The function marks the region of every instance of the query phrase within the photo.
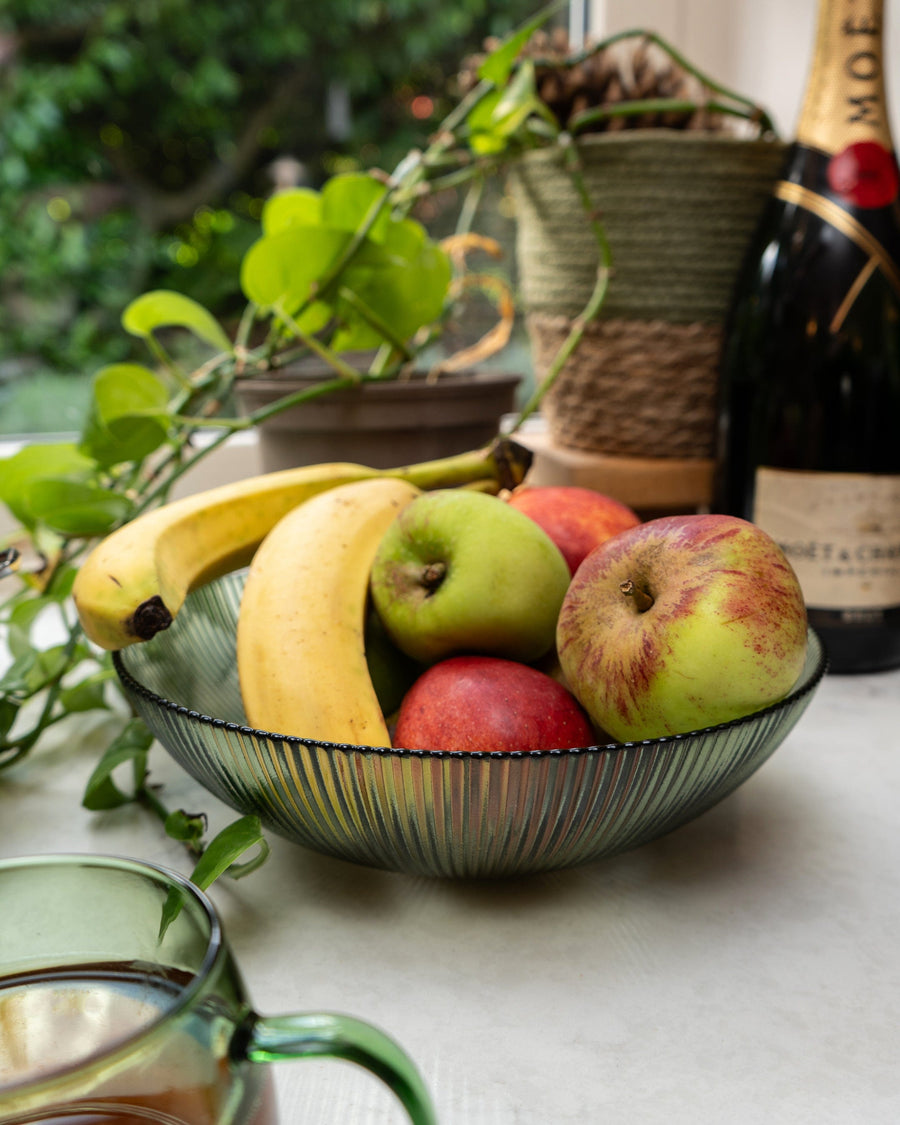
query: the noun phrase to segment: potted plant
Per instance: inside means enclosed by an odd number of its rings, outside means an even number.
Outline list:
[[[500,285],[501,316],[494,331],[449,356],[433,348],[462,293],[475,284],[499,283],[466,270],[466,256],[473,243],[493,248],[486,240],[455,238],[437,241],[395,201],[403,183],[375,173],[342,173],[331,178],[320,191],[303,188],[282,191],[268,200],[262,212],[260,236],[241,260],[240,283],[248,304],[234,334],[228,333],[203,306],[173,291],[152,291],[134,300],[123,313],[124,328],[145,340],[160,367],[190,387],[214,387],[212,402],[221,403],[234,396],[244,414],[231,425],[257,429],[265,471],[327,460],[354,460],[377,467],[450,455],[486,443],[496,434],[501,416],[512,410],[519,374],[478,369],[477,365],[505,344],[513,318],[512,301]],[[200,346],[213,350],[193,373],[182,374],[162,342],[174,328],[190,329]],[[138,377],[148,386],[159,376],[148,368],[130,368],[127,379]]]
[[[512,410],[518,374],[480,369],[475,365],[504,346],[512,320],[512,302],[505,293],[497,329],[454,354],[424,358],[454,311],[459,295],[480,278],[466,269],[466,239],[433,240],[418,221],[390,202],[395,185],[371,174],[346,173],[329,179],[320,192],[298,188],[273,196],[262,211],[262,234],[243,260],[240,280],[257,322],[260,314],[269,316],[268,331],[256,350],[241,344],[237,359],[235,388],[238,401],[254,419],[260,435],[264,469],[336,459],[355,460],[378,467],[445,456],[484,444],[496,434],[501,415]],[[286,410],[283,399],[292,395],[293,405]]]
[[[746,246],[763,205],[780,173],[786,148],[765,110],[702,73],[657,34],[629,30],[571,53],[564,35],[534,34],[520,48],[513,64],[498,51],[472,62],[464,76],[471,92],[493,83],[467,118],[472,149],[503,161],[515,212],[519,291],[531,344],[541,406],[553,448],[597,455],[574,463],[594,470],[593,484],[614,492],[634,488],[622,498],[643,509],[706,501],[711,477],[718,361],[727,303]]]
[[[591,245],[593,257],[547,362],[540,361],[537,387],[518,415],[520,425],[547,395],[551,401],[608,297],[614,307],[612,267],[625,270],[593,200],[578,130],[592,120],[590,106],[563,114],[552,105],[544,80],[553,72],[527,51],[545,11],[478,62],[477,78],[425,148],[412,152],[390,176],[378,172],[334,177],[318,192],[298,191],[274,197],[264,212],[260,237],[242,261],[241,276],[247,307],[233,332],[195,301],[172,291],[153,291],[134,300],[123,313],[124,329],[145,341],[154,364],[123,363],[104,367],[94,377],[92,406],[76,441],[28,446],[2,464],[0,498],[23,528],[15,543],[0,545],[0,575],[16,571],[21,579],[0,607],[9,660],[0,682],[0,770],[23,759],[52,727],[82,712],[117,710],[107,690],[114,677],[108,659],[92,650],[80,630],[69,593],[81,560],[97,538],[166,500],[177,482],[195,463],[238,431],[258,427],[299,407],[300,416],[325,400],[348,403],[367,390],[418,380],[432,392],[504,345],[514,317],[511,290],[498,276],[468,272],[466,258],[473,249],[493,248],[471,230],[478,208],[467,203],[459,231],[447,244],[435,242],[413,216],[417,199],[450,186],[472,184],[474,201],[483,178],[502,169],[525,169],[551,154],[564,168],[577,207],[579,242]],[[146,778],[151,736],[140,721],[124,717],[88,786],[84,804],[95,810],[137,800],[164,819],[167,831],[201,853],[201,882],[215,877],[248,848],[261,842],[259,824],[244,818],[209,846],[203,818],[168,809]],[[694,99],[649,97],[619,101],[596,116],[626,119],[649,113],[726,112],[770,131],[768,119],[744,99],[728,99],[711,84]],[[499,310],[498,323],[484,338],[452,355],[434,348],[460,300],[475,287],[491,293]],[[167,344],[172,330],[186,330],[196,346],[189,364]],[[314,380],[291,388],[281,380],[296,365],[321,364]],[[57,615],[57,634],[48,645],[35,631],[35,621]],[[134,785],[124,792],[112,772],[130,762]],[[251,403],[250,390],[271,382],[275,396]],[[393,444],[391,462],[413,460],[418,455]],[[491,437],[503,410],[496,402],[489,410]],[[236,394],[249,404],[242,414],[228,409]]]

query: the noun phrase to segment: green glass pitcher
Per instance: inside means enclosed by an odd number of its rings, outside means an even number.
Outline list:
[[[268,1017],[255,1012],[211,901],[190,882],[172,871],[122,857],[38,856],[0,861],[0,1124],[11,1125],[277,1125],[270,1061],[321,1056],[349,1059],[377,1075],[400,1099],[413,1125],[436,1125],[430,1098],[412,1061],[392,1039],[370,1024],[343,1014],[307,1013]]]

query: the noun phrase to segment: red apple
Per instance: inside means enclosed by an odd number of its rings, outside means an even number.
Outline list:
[[[591,553],[570,583],[557,626],[557,650],[567,684],[596,724],[620,740],[638,740],[704,728],[747,715],[781,699],[792,688],[803,668],[807,642],[806,612],[798,580],[782,550],[768,534],[752,523],[725,515],[681,515],[648,521],[609,540]]]
[[[604,494],[588,488],[576,486],[523,486],[512,492],[508,499],[509,504],[530,517],[541,526],[562,552],[573,575],[583,560],[594,548],[620,532],[632,528],[642,521],[631,508]]]
[[[450,657],[432,666],[417,679],[402,701],[392,745],[408,749],[483,752],[565,749],[596,744],[597,740],[589,720],[575,698],[560,683],[529,665],[500,658],[476,655]]]

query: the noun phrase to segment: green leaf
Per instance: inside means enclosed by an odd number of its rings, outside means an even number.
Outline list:
[[[351,236],[344,232],[294,224],[275,234],[265,236],[252,245],[244,256],[241,268],[241,284],[245,296],[263,309],[281,308],[292,314],[312,297],[314,284],[324,276],[348,243]],[[307,332],[317,331],[327,323],[332,314],[329,304],[316,300],[304,311],[300,326]]]
[[[221,875],[226,872],[237,878],[247,874],[261,866],[269,854],[269,846],[262,834],[259,817],[247,815],[227,826],[208,844],[191,875],[192,882],[201,889],[206,889]],[[163,906],[160,932],[161,936],[179,913],[184,903],[184,893],[177,887],[172,887]],[[235,860],[255,845],[259,847],[259,853],[255,858],[237,866]],[[180,821],[172,821],[176,832],[184,823]],[[169,832],[170,815],[165,824]]]
[[[39,654],[34,648],[28,648],[20,652],[0,677],[0,691],[5,695],[16,695],[23,696],[31,693],[37,667]]]
[[[529,59],[519,69],[507,88],[503,91],[493,110],[492,119],[495,125],[507,136],[516,129],[521,122],[533,109],[537,100],[535,67]]]
[[[29,528],[35,527],[36,519],[30,507],[29,494],[32,484],[44,478],[62,478],[82,480],[91,476],[96,470],[96,463],[84,454],[73,443],[37,443],[25,447],[10,457],[0,460],[0,499],[23,525]]]
[[[0,691],[22,697],[34,695],[52,681],[59,677],[75,661],[66,651],[64,645],[57,645],[44,650],[38,650],[31,647],[22,650],[0,679]],[[87,656],[86,652],[79,657]]]
[[[239,868],[241,875],[261,865],[269,853],[268,845],[263,836],[259,817],[247,815],[228,825],[207,845],[191,876],[191,880],[202,889],[209,887],[220,875],[233,868],[235,861],[253,846],[260,846],[260,856]]]
[[[552,114],[537,95],[534,64],[529,59],[516,73],[512,81],[506,89],[495,91],[484,98],[473,110],[469,118],[470,135],[469,142],[472,150],[485,155],[503,151],[507,146],[510,137],[517,133],[532,114],[538,114],[544,119],[550,121],[558,133],[558,127]]]
[[[388,189],[385,185],[366,173],[344,173],[332,177],[323,188],[321,198],[321,220],[324,226],[352,233],[357,231],[371,211],[387,197]],[[391,218],[389,209],[384,205],[366,236],[376,242],[384,241]]]
[[[31,637],[31,630],[35,620],[42,611],[52,604],[51,600],[43,597],[33,597],[16,605],[9,615],[7,627],[7,646],[10,653],[14,658],[21,656],[32,648]]]
[[[133,507],[132,502],[125,496],[97,486],[64,479],[43,479],[34,481],[28,491],[28,505],[35,519],[63,536],[88,538],[103,535],[127,518]]]
[[[5,739],[9,733],[18,716],[20,707],[19,702],[7,696],[5,696],[0,699],[0,739]]]
[[[320,225],[322,221],[322,202],[320,193],[308,188],[297,188],[281,192],[269,198],[264,205],[261,217],[261,223],[264,234],[276,234],[292,225],[315,226]]]
[[[161,380],[148,368],[134,364],[113,364],[102,369],[94,376],[92,401],[79,449],[105,466],[142,460],[161,445],[168,437],[167,390]]]
[[[78,571],[78,567],[70,565],[59,565],[54,571],[50,583],[43,591],[44,597],[53,602],[60,603],[66,601],[71,594]]]
[[[94,397],[103,419],[107,423],[114,419],[140,413],[158,414],[165,411],[169,396],[165,384],[149,368],[136,364],[112,364],[103,368],[95,374],[93,381]]]
[[[506,138],[494,117],[494,112],[502,97],[502,91],[496,90],[485,96],[473,109],[468,118],[469,134],[469,144],[473,151],[482,155],[488,155],[504,151],[506,145]]]
[[[166,834],[172,838],[185,843],[199,845],[206,830],[207,822],[204,814],[191,814],[179,809],[169,814],[165,821],[164,826]]]
[[[184,327],[217,350],[228,352],[233,351],[231,342],[213,315],[199,303],[175,291],[163,290],[153,290],[138,297],[127,306],[122,316],[123,327],[131,334],[146,338],[159,328],[168,327]]]
[[[452,277],[452,267],[449,257],[439,245],[430,240],[421,224],[410,218],[391,224],[388,238],[383,247],[385,253],[380,262],[372,256],[364,260],[375,264],[350,265],[342,281],[401,341],[406,342],[423,326],[433,323],[441,316]],[[344,326],[331,343],[334,349],[340,351],[380,344],[384,339],[359,319],[361,315],[342,300],[336,307]]]
[[[557,0],[538,13],[519,29],[512,33],[496,48],[487,56],[478,69],[478,77],[497,86],[502,86],[507,80],[519,55],[533,34],[557,11],[563,7],[567,0]]]
[[[154,737],[141,719],[132,719],[107,749],[88,781],[82,801],[83,807],[92,811],[98,811],[116,808],[133,801],[145,781],[147,756]],[[113,772],[119,767],[129,763],[133,766],[134,791],[128,795],[119,789],[112,779]]]
[[[60,693],[59,700],[61,705],[67,713],[85,712],[102,709],[109,709],[105,699],[104,690],[108,676],[104,673],[99,673],[87,677],[76,684],[66,688]]]

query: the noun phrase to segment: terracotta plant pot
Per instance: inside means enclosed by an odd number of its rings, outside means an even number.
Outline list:
[[[517,374],[478,371],[442,375],[431,382],[424,374],[341,390],[279,413],[259,425],[261,459],[264,472],[327,461],[352,461],[380,469],[457,454],[484,445],[497,435],[502,417],[515,409],[515,391],[522,378]],[[307,364],[299,371],[296,365],[270,376],[237,380],[236,390],[239,406],[247,413],[332,376],[331,372]]]

